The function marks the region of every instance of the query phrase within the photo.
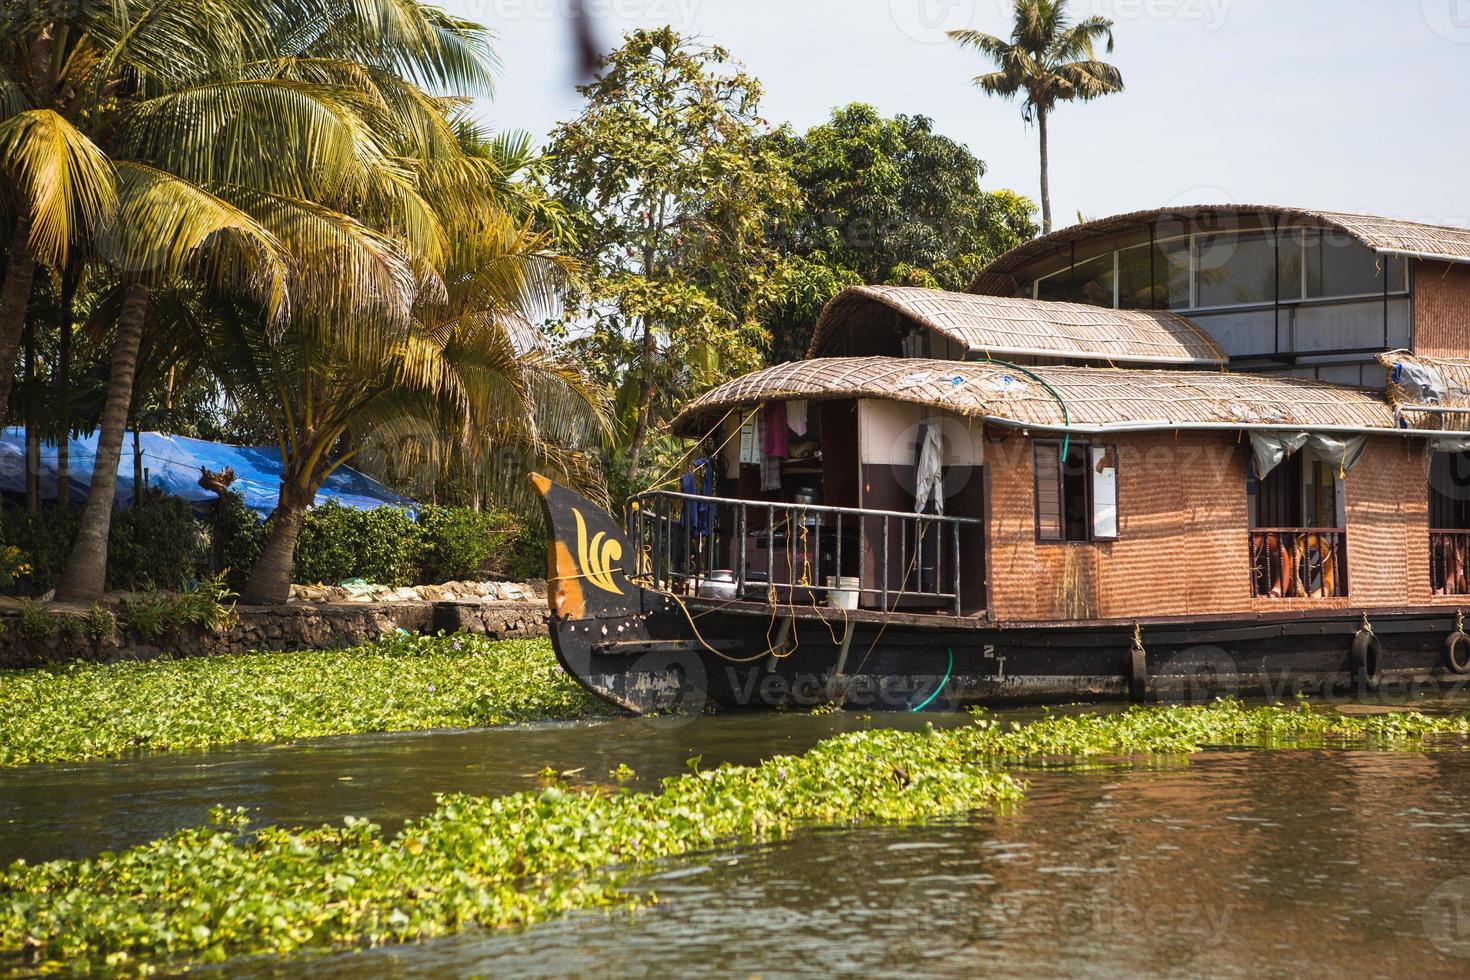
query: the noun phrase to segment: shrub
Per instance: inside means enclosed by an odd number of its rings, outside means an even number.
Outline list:
[[[195,576],[203,551],[203,537],[189,502],[154,489],[145,491],[139,507],[114,510],[109,541],[107,589],[135,590],[157,586],[176,587]],[[18,508],[6,508],[0,515],[0,539],[5,546],[19,548],[27,557],[31,573],[11,586],[27,595],[39,595],[57,586],[76,537],[81,511],[75,507],[52,507],[32,514]]]
[[[61,626],[57,618],[53,616],[43,603],[32,601],[25,601],[19,608],[16,628],[18,636],[24,640],[35,643],[44,642],[55,637],[59,634]]]
[[[176,597],[167,593],[154,591],[122,601],[120,608],[119,621],[125,631],[138,639],[149,641],[159,640],[177,631],[185,622],[181,605]]]
[[[162,588],[178,588],[197,575],[203,552],[204,538],[191,505],[186,501],[151,488],[145,491],[139,507],[114,510],[108,548],[108,588],[117,590],[147,588],[155,585]]]
[[[243,588],[263,548],[266,534],[265,524],[256,513],[248,508],[239,493],[225,492],[215,510],[211,521],[213,540],[213,566],[226,572],[225,582],[236,593]]]
[[[310,511],[298,540],[294,562],[293,581],[306,583],[315,582],[337,583],[351,578],[363,578],[377,585],[411,585],[416,570],[418,543],[415,524],[404,511],[389,507],[360,511],[329,502]]]
[[[515,532],[508,540],[502,565],[497,570],[503,577],[516,581],[522,581],[545,578],[547,570],[548,535],[544,521],[539,518],[521,522]]]
[[[491,559],[502,557],[519,528],[512,516],[498,511],[476,511],[464,508],[425,507],[417,515],[417,532],[419,543],[416,581],[420,584],[436,584],[456,580],[479,579]]]
[[[114,613],[97,603],[93,603],[88,612],[82,619],[83,630],[86,635],[95,641],[102,642],[109,642],[115,639],[117,627],[117,619]]]

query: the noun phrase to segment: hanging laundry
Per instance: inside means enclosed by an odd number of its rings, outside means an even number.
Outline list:
[[[782,459],[789,458],[789,434],[787,412],[787,404],[783,401],[765,403],[762,408],[762,420],[764,427],[762,442],[765,455]]]
[[[694,469],[680,477],[680,492],[691,496],[714,497],[714,473],[711,461],[707,459],[695,460]],[[714,504],[685,500],[680,521],[681,526],[690,528],[696,536],[703,536],[708,534],[713,530]]]
[[[790,431],[799,437],[807,435],[808,427],[808,402],[804,400],[793,400],[786,403],[787,420]]]
[[[760,465],[762,444],[758,427],[758,413],[751,413],[744,418],[740,430],[740,438],[739,460],[741,464]]]

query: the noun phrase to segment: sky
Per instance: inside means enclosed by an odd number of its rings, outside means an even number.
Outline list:
[[[1261,203],[1358,212],[1470,226],[1470,0],[1072,0],[1078,15],[1097,13],[1114,19],[1117,47],[1108,59],[1122,70],[1127,91],[1095,102],[1060,107],[1051,120],[1052,196],[1057,225],[1129,211],[1187,203]],[[630,27],[668,25],[726,47],[765,85],[764,117],[804,128],[823,122],[836,105],[869,102],[888,114],[921,114],[934,118],[937,131],[968,146],[989,168],[983,185],[1039,195],[1037,136],[1022,120],[1020,104],[982,95],[970,82],[987,63],[944,38],[945,29],[964,27],[1008,35],[1011,0],[588,0],[601,46],[611,48]],[[444,6],[493,29],[502,66],[496,97],[476,105],[481,119],[497,128],[522,128],[542,140],[557,122],[574,117],[579,107],[566,0],[439,0]]]

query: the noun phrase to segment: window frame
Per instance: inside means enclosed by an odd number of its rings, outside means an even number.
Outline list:
[[[1120,253],[1126,250],[1186,241],[1189,264],[1188,305],[1176,308],[1160,308],[1183,315],[1232,311],[1273,309],[1277,306],[1298,306],[1331,305],[1380,299],[1384,297],[1401,298],[1412,295],[1413,280],[1411,256],[1393,253],[1374,253],[1384,264],[1384,275],[1388,274],[1388,263],[1396,260],[1401,263],[1401,282],[1389,282],[1386,290],[1379,288],[1371,292],[1313,297],[1307,295],[1307,232],[1327,233],[1334,229],[1300,225],[1277,230],[1242,228],[1174,235],[1112,249],[1114,296],[1112,308],[1121,310]],[[1274,236],[1278,249],[1291,242],[1301,254],[1300,288],[1297,294],[1262,302],[1244,302],[1220,305],[1200,306],[1198,296],[1198,239],[1202,237],[1218,237],[1226,235],[1257,235]],[[1071,274],[1072,268],[1070,263],[1051,273],[1035,277],[1030,283],[1030,298],[1039,300],[1041,281]],[[1078,266],[1102,258],[1107,252],[1077,262]],[[1086,302],[1075,298],[1071,302]]]
[[[1040,545],[1081,545],[1117,542],[1121,537],[1121,518],[1119,466],[1119,453],[1117,445],[1112,443],[1069,440],[1068,452],[1080,452],[1083,463],[1086,532],[1083,538],[1066,537],[1066,459],[1062,455],[1063,439],[1036,439],[1032,443],[1033,528],[1036,543]],[[1113,506],[1115,534],[1100,537],[1096,527],[1096,474],[1093,469],[1092,450],[1106,450],[1111,457],[1114,480]],[[1058,537],[1043,535],[1041,507],[1041,479],[1038,458],[1043,451],[1051,452],[1056,461],[1058,511],[1057,516]]]

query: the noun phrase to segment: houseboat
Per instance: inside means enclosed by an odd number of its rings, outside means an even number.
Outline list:
[[[1139,212],[1081,224],[1028,242],[994,261],[964,294],[886,285],[846,289],[825,308],[806,359],[760,370],[711,390],[682,408],[671,429],[699,446],[681,479],[635,496],[620,520],[571,490],[537,477],[553,533],[548,586],[552,635],[561,664],[592,691],[636,713],[714,703],[759,707],[833,702],[877,709],[925,710],[997,703],[1331,693],[1458,688],[1470,674],[1470,643],[1462,612],[1470,606],[1470,230],[1358,215],[1236,205]]]

